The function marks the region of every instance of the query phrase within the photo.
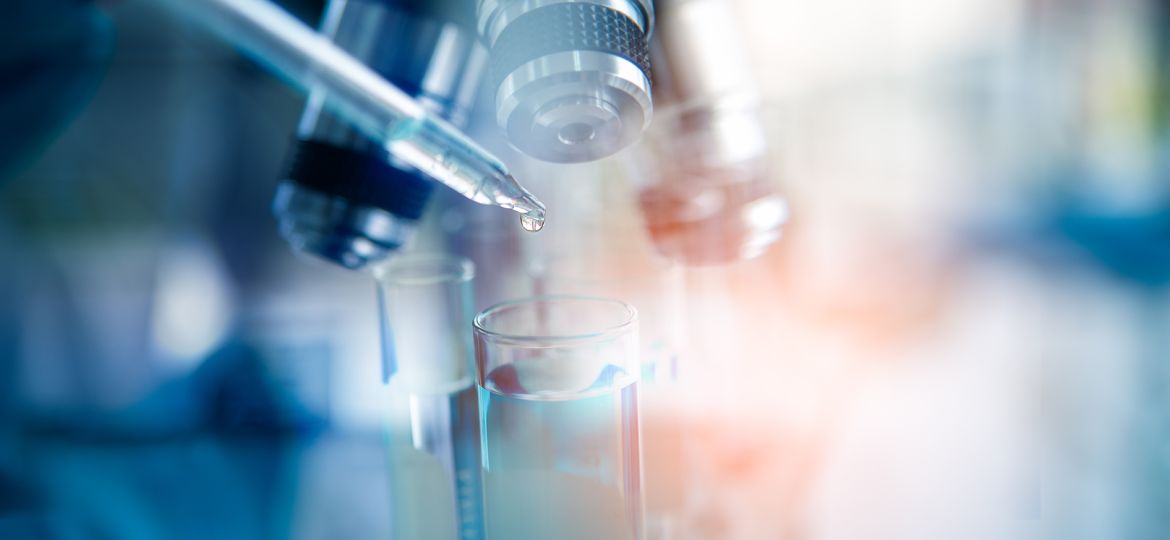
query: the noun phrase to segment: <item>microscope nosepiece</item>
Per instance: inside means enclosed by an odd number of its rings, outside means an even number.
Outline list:
[[[547,161],[567,163],[591,161],[616,153],[639,138],[652,117],[649,38],[653,23],[653,9],[649,0],[604,0],[584,1],[548,0],[481,0],[479,4],[479,30],[492,47],[488,79],[495,94],[496,120],[514,146],[530,156]]]

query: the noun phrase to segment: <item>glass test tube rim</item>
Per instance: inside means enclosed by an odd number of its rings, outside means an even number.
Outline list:
[[[476,270],[473,262],[455,254],[422,251],[401,253],[371,268],[370,273],[377,286],[379,316],[382,334],[383,383],[395,385],[398,390],[420,395],[434,395],[448,393],[467,387],[475,380],[473,362],[474,354],[471,336],[467,331],[467,323],[470,318],[470,286]],[[420,312],[410,303],[431,300],[412,296],[417,294],[438,295],[434,309]],[[419,345],[419,331],[450,337],[458,335],[458,339],[429,339],[426,346]],[[450,319],[440,323],[435,316]]]
[[[472,323],[477,339],[482,338],[492,342],[527,349],[553,349],[576,345],[584,345],[624,336],[638,321],[638,311],[636,307],[619,299],[600,296],[578,295],[540,295],[502,302],[487,308],[476,315]],[[595,331],[573,334],[554,333],[539,335],[530,332],[522,334],[492,330],[486,326],[488,319],[507,310],[554,302],[585,302],[593,304],[606,304],[621,308],[624,312],[621,322]]]
[[[390,285],[423,286],[447,283],[459,283],[471,281],[475,275],[474,263],[461,256],[439,253],[401,253],[371,268],[371,273],[379,283]],[[440,271],[429,273],[421,273],[426,269],[439,269]]]

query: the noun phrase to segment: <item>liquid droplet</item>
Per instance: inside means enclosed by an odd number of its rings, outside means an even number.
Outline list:
[[[538,232],[543,228],[545,221],[543,218],[539,218],[533,217],[527,214],[522,214],[520,217],[521,224],[524,229],[529,232]]]

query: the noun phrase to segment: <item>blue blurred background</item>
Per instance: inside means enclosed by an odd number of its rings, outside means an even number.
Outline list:
[[[706,435],[695,464],[710,499],[691,505],[689,531],[695,538],[963,538],[1160,539],[1170,537],[1170,168],[1170,7],[1162,0],[736,0],[735,5],[765,102],[777,178],[793,214],[781,243],[758,259],[723,268],[678,270],[688,310],[682,353],[723,377],[691,395],[678,429]],[[382,455],[378,322],[370,277],[294,256],[278,235],[269,207],[304,99],[239,54],[145,2],[11,2],[0,22],[0,403],[0,538],[377,538],[388,536],[386,463]],[[481,263],[477,307],[525,288],[523,275]],[[536,238],[503,240],[478,233],[464,250],[517,249],[533,258],[547,252]],[[531,186],[541,198],[568,197],[558,169],[546,164]],[[324,2],[285,0],[281,5],[314,24]],[[647,434],[647,476],[670,458]],[[591,221],[577,232],[552,233],[584,240],[614,232]],[[614,179],[611,166],[603,163],[570,174]],[[452,229],[453,213],[434,211],[431,227]],[[649,477],[649,507],[668,503]],[[597,189],[620,200],[625,192],[607,183]]]

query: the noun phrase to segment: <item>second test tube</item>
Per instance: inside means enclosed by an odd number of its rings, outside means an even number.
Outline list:
[[[470,355],[471,281],[474,271],[471,262],[453,256],[406,254],[373,269],[378,280],[383,342],[383,358],[389,406],[387,437],[391,469],[391,524],[395,540],[481,539],[482,535],[479,434],[475,391],[471,375]]]

